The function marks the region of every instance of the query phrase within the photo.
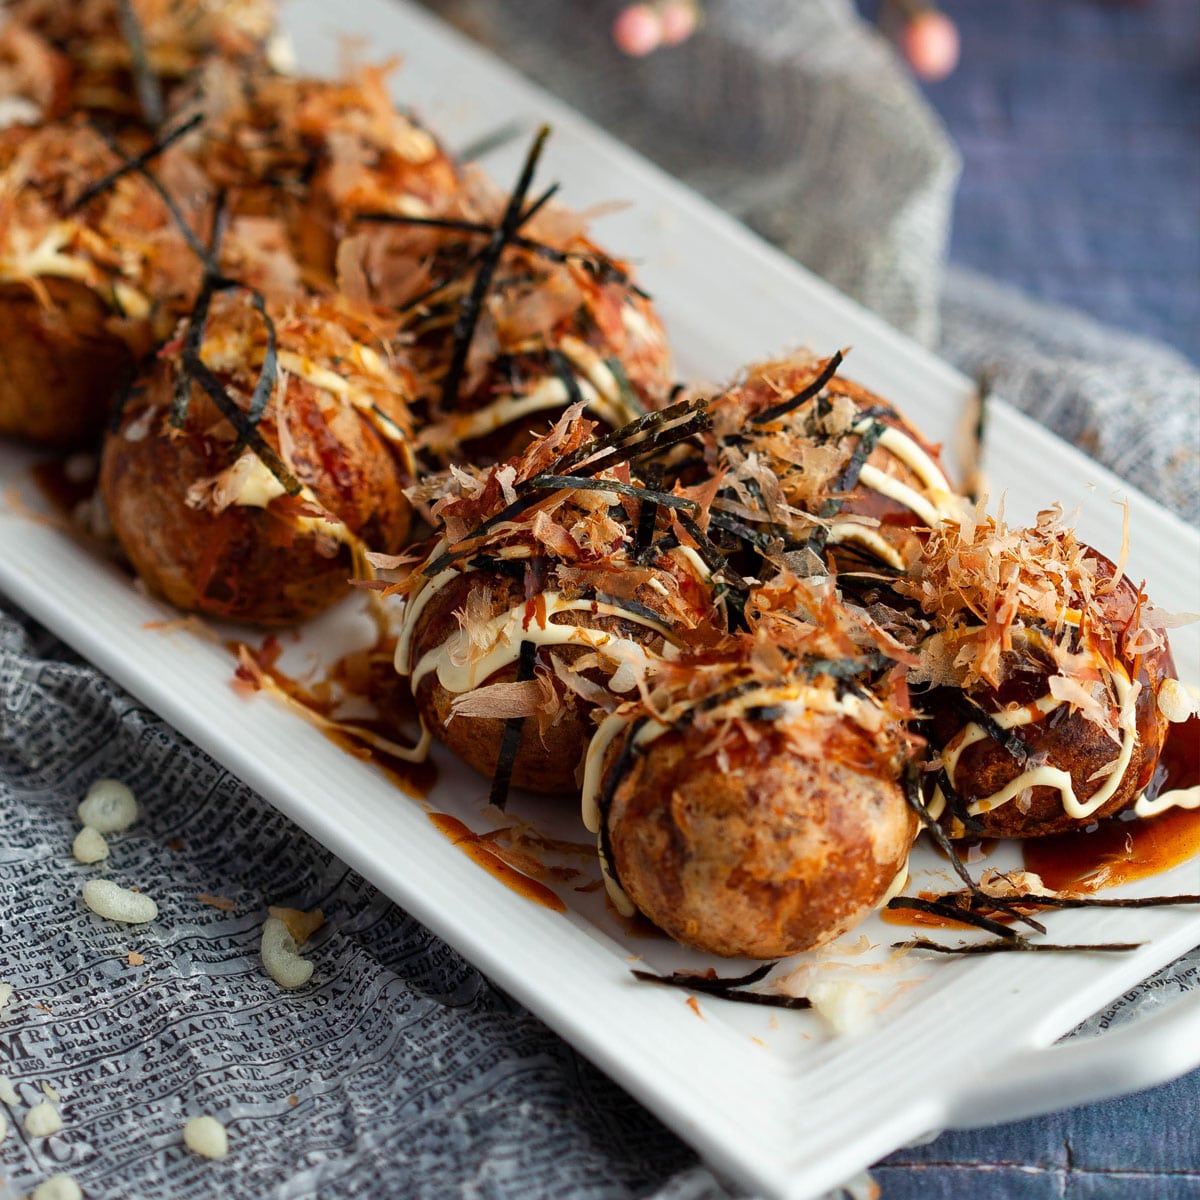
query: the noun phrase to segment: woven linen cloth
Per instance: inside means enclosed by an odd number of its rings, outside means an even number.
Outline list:
[[[0,979],[16,989],[0,1020],[0,1070],[18,1085],[0,1158],[0,1200],[14,1200],[57,1171],[74,1175],[90,1200],[264,1200],[271,1197],[653,1197],[657,1200],[715,1200],[732,1194],[659,1122],[462,959],[165,724],[8,604],[0,614]],[[908,332],[936,343],[948,215],[957,169],[957,155],[887,47],[840,0],[709,2],[705,30],[685,47],[634,65],[607,47],[611,0],[467,1],[452,14],[525,69]],[[999,392],[1186,516],[1198,516],[1196,373],[1170,351],[1026,301],[985,281],[951,271],[940,316],[942,350],[967,371],[989,373]],[[159,902],[161,919],[145,928],[103,929],[77,901],[82,881],[97,872],[72,860],[76,804],[97,777],[126,779],[142,803],[138,824],[113,840],[104,874],[135,882]],[[313,984],[301,993],[282,993],[261,973],[257,942],[267,903],[323,908],[328,920],[305,952],[316,964]],[[230,1158],[213,1164],[186,1153],[179,1137],[185,1118],[208,1110],[229,1126]],[[27,1137],[20,1122],[46,1083],[58,1092],[64,1130],[44,1140]],[[1195,954],[1175,971],[1194,978]]]

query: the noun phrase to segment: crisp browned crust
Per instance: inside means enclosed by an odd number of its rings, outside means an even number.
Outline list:
[[[875,755],[867,736],[829,717],[812,717],[830,752],[821,758],[796,755],[779,729],[765,729],[752,742],[741,738],[727,744],[724,762],[712,757],[709,737],[694,728],[665,734],[636,759],[616,788],[608,818],[613,862],[619,882],[639,909],[673,938],[713,954],[759,958],[782,957],[826,943],[859,922],[882,898],[903,867],[916,832],[916,820],[893,777],[849,765],[856,760],[868,767]]]
[[[88,286],[68,280],[50,280],[44,285],[53,302],[43,305],[23,286],[0,287],[0,427],[0,434],[13,435],[43,444],[67,447],[99,439],[115,392],[132,366],[132,355],[125,342],[107,329],[109,310]]]
[[[186,430],[174,432],[167,423],[167,409],[152,403],[127,406],[120,430],[107,439],[102,458],[100,488],[115,532],[132,565],[151,590],[184,610],[263,625],[286,625],[314,616],[347,594],[353,569],[351,548],[328,533],[311,531],[297,521],[299,505],[289,497],[278,497],[265,507],[231,505],[219,512],[187,502],[191,486],[229,467],[231,439],[206,432],[221,425],[214,410],[204,402],[195,400]],[[331,426],[313,389],[300,380],[290,381],[286,422],[293,441],[290,460],[298,480],[309,486],[323,508],[339,517],[355,537],[370,548],[393,554],[403,547],[412,517],[397,462],[372,428],[356,417]],[[169,389],[169,377],[162,371],[156,387]],[[261,429],[270,442],[276,441],[265,422]]]

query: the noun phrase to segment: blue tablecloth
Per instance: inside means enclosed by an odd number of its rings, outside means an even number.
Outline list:
[[[1200,362],[1200,5],[1194,0],[1147,0],[1139,4],[1081,0],[946,0],[944,7],[961,29],[962,65],[949,79],[924,89],[962,153],[963,169],[955,204],[950,254],[953,261],[1015,284],[1037,296],[1076,307],[1119,328],[1156,337]]]

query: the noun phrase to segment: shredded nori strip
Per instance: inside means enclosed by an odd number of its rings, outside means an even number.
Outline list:
[[[646,606],[632,599],[624,599],[599,591],[584,594],[583,598],[594,598],[597,602],[605,604],[651,620],[661,626],[668,626],[672,624],[660,614]]]
[[[616,791],[622,779],[639,751],[635,744],[637,734],[650,718],[641,716],[632,721],[625,733],[623,742],[617,756],[605,778],[604,783],[597,800],[600,819],[599,850],[603,863],[614,882],[621,887],[614,858],[608,821]]]
[[[931,901],[920,897],[897,896],[885,906],[889,909],[909,909],[954,920],[986,930],[1007,939],[1013,939],[1019,936],[1013,929],[970,909],[961,907],[948,898],[937,898]]]
[[[254,425],[249,422],[247,416],[228,393],[207,365],[198,356],[188,357],[185,353],[184,364],[191,376],[202,388],[234,428],[240,439],[253,451],[289,494],[295,496],[301,492],[302,486]]]
[[[996,722],[993,716],[972,700],[967,694],[956,689],[949,689],[949,698],[953,707],[968,720],[980,726],[987,736],[1019,763],[1023,765],[1029,761],[1030,750],[1022,740],[1011,730],[1006,730]]]
[[[538,202],[527,210],[523,209],[533,175],[550,131],[548,126],[542,126],[535,137],[500,224],[492,233],[488,243],[480,257],[478,268],[471,290],[462,303],[453,331],[453,349],[450,364],[442,384],[442,403],[445,410],[452,410],[455,406],[483,303],[504,249],[523,221],[528,219],[538,207]]]
[[[609,492],[634,498],[643,499],[647,498],[664,507],[680,510],[693,510],[698,507],[697,502],[688,498],[625,483],[618,480],[601,480],[579,475],[557,475],[543,474],[532,477],[518,485],[518,490],[571,490]]]
[[[202,122],[204,114],[196,114],[180,125],[162,134],[148,147],[132,158],[125,159],[122,164],[88,186],[65,211],[66,216],[73,214],[93,199],[110,188],[125,175],[141,171],[152,161]]]
[[[521,735],[526,720],[526,716],[513,716],[506,719],[498,751],[498,755],[489,794],[489,804],[503,811],[506,806]],[[521,642],[515,682],[527,682],[533,678],[536,649],[536,643],[526,639]]]
[[[892,944],[892,949],[922,950],[944,954],[977,955],[1011,952],[1040,952],[1044,953],[1063,952],[1128,952],[1140,949],[1144,943],[1108,943],[1086,944],[1050,943],[1032,942],[1022,937],[1017,937],[1010,940],[997,939],[996,941],[952,946],[941,944],[922,938]]]
[[[937,782],[949,809],[966,832],[984,836],[987,831],[983,823],[971,814],[966,803],[954,787],[944,766],[937,775]]]
[[[629,409],[640,414],[644,414],[646,410],[632,385],[622,362],[615,356],[610,356],[604,359],[605,364],[616,379],[622,400]]]
[[[696,544],[697,550],[704,562],[714,574],[720,573],[728,585],[737,591],[746,592],[750,586],[748,582],[727,560],[722,552],[706,535],[692,517],[685,512],[681,512],[676,515],[679,522]]]
[[[582,393],[572,364],[565,354],[555,348],[547,349],[546,355],[554,374],[562,383],[567,395],[568,406],[585,403],[585,399]]]
[[[1065,909],[1098,908],[1144,908],[1200,904],[1200,894],[1182,894],[1170,896],[1127,898],[1076,897],[1052,895],[1021,894],[1004,897],[1009,904]],[[973,896],[967,898],[972,908],[984,906],[982,898]]]
[[[130,0],[118,0],[116,16],[121,34],[129,47],[131,58],[131,71],[138,100],[145,120],[152,127],[159,125],[163,118],[164,106],[161,83],[150,63],[140,22]]]
[[[906,799],[938,847],[947,858],[955,872],[964,882],[972,895],[985,897],[990,907],[1026,924],[1043,934],[1047,932],[1045,926],[1031,917],[1019,912],[1004,900],[988,896],[971,877],[969,872],[947,835],[938,822],[930,813],[921,796],[917,769],[911,766],[903,775],[903,791]]]
[[[829,360],[821,372],[810,384],[790,398],[771,407],[751,418],[751,424],[762,424],[775,420],[793,410],[819,394],[835,375],[843,360],[843,354],[839,349]]]
[[[857,484],[863,467],[887,427],[876,420],[872,420],[869,426],[859,434],[859,441],[851,455],[842,473],[834,483],[833,490],[839,493],[850,492]],[[844,504],[844,500],[832,499],[822,507],[821,516],[826,517],[834,516]]]
[[[742,990],[742,985],[760,981],[777,963],[771,962],[739,978],[713,978],[681,972],[675,972],[666,976],[639,970],[632,970],[633,976],[640,981],[697,992],[715,998],[754,1005],[795,1010],[811,1009],[811,1002],[805,997],[791,997],[776,993],[753,992]]]
[[[700,410],[701,406],[695,402],[683,401],[664,409],[652,411],[619,428],[593,438],[560,459],[557,464],[558,473],[565,473],[583,462],[590,469],[594,465],[588,461],[604,450],[620,451],[619,456],[610,461],[623,461],[628,455],[622,448],[637,441],[646,431],[657,429],[678,417],[683,417]]]

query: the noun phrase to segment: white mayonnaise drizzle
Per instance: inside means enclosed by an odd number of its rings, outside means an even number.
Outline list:
[[[1074,820],[1083,820],[1093,815],[1116,794],[1128,769],[1137,740],[1136,710],[1130,702],[1133,686],[1123,671],[1106,672],[1112,682],[1120,711],[1118,724],[1122,735],[1120,748],[1113,767],[1103,785],[1084,802],[1077,797],[1071,774],[1060,768],[1042,765],[1024,771],[996,792],[971,802],[967,811],[972,815],[987,813],[1009,802],[1029,788],[1048,787],[1059,791],[1065,813]],[[1065,703],[1047,694],[1028,705],[992,714],[992,720],[1003,730],[1031,724]],[[967,725],[948,743],[943,755],[944,768],[953,786],[960,756],[969,747],[989,737],[982,725],[972,722]],[[934,797],[940,812],[946,800],[938,788]]]
[[[442,688],[459,695],[481,686],[493,673],[518,660],[522,641],[538,645],[581,645],[599,652],[618,666],[631,659],[649,664],[654,657],[642,644],[606,631],[572,623],[553,623],[550,618],[561,613],[582,612],[617,617],[643,626],[670,638],[669,627],[646,615],[611,604],[588,599],[570,600],[553,591],[544,593],[545,623],[529,619],[525,602],[493,616],[480,630],[457,629],[444,642],[426,652],[411,671],[411,686],[415,691],[426,676],[435,671]],[[631,678],[611,681],[610,685],[617,690],[629,690],[636,682]],[[474,647],[488,646],[481,655]]]

